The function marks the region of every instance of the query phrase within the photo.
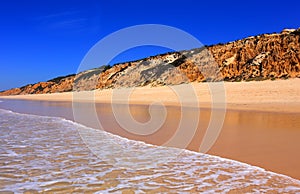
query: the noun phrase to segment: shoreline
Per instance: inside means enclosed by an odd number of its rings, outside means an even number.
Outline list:
[[[280,177],[285,178],[299,182],[300,180],[300,174],[297,176],[289,174],[284,173],[279,171],[276,171],[276,167],[275,169],[249,162],[244,161],[241,159],[225,156],[217,152],[213,151],[213,152],[210,151],[206,153],[201,153],[202,154],[207,154],[215,158],[216,158],[237,163],[242,165],[245,166],[245,165],[248,166],[255,168],[261,169],[262,170],[273,174]],[[85,127],[89,127],[84,124],[79,123],[69,118],[66,118],[67,120],[72,122],[73,123],[81,125]],[[196,153],[200,153],[201,152],[195,151],[197,150],[185,148],[184,150],[185,150],[194,154]],[[142,142],[148,145],[155,145],[157,144],[153,144],[140,140],[136,140],[134,141]],[[23,114],[36,115],[38,114],[27,113],[29,112],[23,113],[25,112],[20,112],[20,114]],[[57,116],[51,115],[51,117],[59,118],[63,118]],[[11,110],[11,111],[15,113],[19,113],[19,111]],[[122,137],[124,137],[118,134],[113,134]],[[109,131],[103,130],[107,132]],[[44,116],[46,115],[41,115]],[[180,149],[182,148],[177,148]]]
[[[164,162],[163,169],[157,168],[153,168],[161,170],[165,169],[168,172],[171,170],[183,171],[187,168],[192,170],[193,174],[188,177],[184,176],[181,178],[190,182],[194,180],[198,180],[204,179],[204,181],[208,179],[214,181],[214,180],[218,183],[212,182],[212,187],[217,186],[224,181],[225,187],[228,179],[232,178],[233,183],[241,184],[241,188],[230,188],[230,191],[234,192],[235,191],[246,192],[250,191],[248,186],[249,184],[256,190],[267,187],[273,190],[278,189],[282,191],[284,187],[287,187],[286,192],[291,192],[299,187],[300,183],[300,180],[291,176],[276,172],[257,166],[249,164],[244,162],[222,157],[217,155],[205,154],[188,150],[184,150],[182,153],[183,158],[187,157],[188,160],[179,160],[171,161],[170,164]],[[155,174],[150,167],[149,171],[136,171],[130,169],[129,172],[125,170],[113,170],[112,173],[108,173],[105,177],[110,179],[116,177],[114,175],[121,176],[123,180],[130,179],[132,175],[139,176],[147,176],[160,184],[165,183],[162,178],[161,180],[151,176]],[[92,173],[100,169],[93,168],[93,166],[87,169],[89,177],[98,177],[96,172],[96,176]],[[166,173],[163,179],[172,180],[176,179],[176,172],[174,179],[172,177],[174,173]],[[138,143],[142,143],[142,149],[146,146],[153,146],[142,142],[134,142],[134,144]],[[218,179],[209,179],[211,175],[219,177]],[[80,160],[80,155],[77,155],[76,159],[80,162],[85,160]],[[202,167],[209,169],[209,174],[204,171]],[[194,189],[200,183],[196,181],[194,183]],[[96,184],[90,184],[88,188],[99,185]],[[67,158],[74,153],[67,153]],[[177,168],[176,166],[184,166],[185,168]],[[78,125],[78,123],[73,123],[72,121],[71,125]],[[166,191],[159,188],[157,191]],[[88,130],[85,125],[81,127]],[[208,159],[211,162],[204,162]],[[124,139],[121,137],[120,142]],[[73,179],[72,175],[69,179]],[[135,182],[139,183],[139,179]],[[260,184],[256,184],[258,180]],[[65,132],[67,135],[69,131]],[[128,143],[126,139],[126,146]],[[81,148],[86,146],[79,146]],[[61,151],[59,148],[57,152]],[[167,164],[169,168],[166,168]],[[72,169],[75,166],[71,166]],[[146,172],[146,175],[143,174]],[[83,145],[87,144],[79,144]],[[51,155],[47,157],[51,157]]]
[[[299,180],[300,172],[297,163],[300,158],[300,154],[297,154],[300,143],[297,139],[300,134],[300,123],[298,122],[300,117],[300,79],[291,79],[285,80],[254,82],[238,82],[234,83],[230,82],[225,82],[227,112],[223,128],[216,143],[208,152],[208,154],[239,161],[251,165],[258,166],[266,170],[286,175]],[[174,121],[180,119],[180,105],[173,91],[168,86],[151,88],[147,87],[136,88],[128,102],[134,111],[133,114],[145,122],[148,118],[144,108],[153,102],[158,101],[162,102],[171,113],[167,125],[160,133],[146,138],[130,134],[120,128],[113,118],[113,114],[111,114],[111,105],[112,89],[102,90],[102,91],[78,92],[77,101],[82,102],[90,102],[94,100],[89,95],[95,93],[95,98],[98,114],[105,114],[104,125],[112,129],[108,132],[130,139],[137,140],[156,145],[160,145],[169,136],[172,131],[176,130]],[[45,110],[51,116],[61,116],[66,117],[67,113],[72,118],[72,92],[64,93],[0,97],[4,99],[23,100],[9,103],[24,110],[24,112],[37,111],[36,114],[44,114]],[[201,110],[201,117],[200,119],[205,127],[208,123],[210,116],[211,101],[207,83],[193,83],[199,102],[198,106]],[[203,133],[200,130],[186,150],[197,151],[202,140]],[[114,100],[115,104],[124,104],[127,102],[120,100]],[[67,108],[68,113],[60,112],[60,108]],[[188,100],[183,103],[189,105]]]
[[[38,100],[43,101],[71,102],[73,100],[80,102],[91,102],[107,104],[115,103],[118,104],[145,105],[149,105],[156,102],[160,102],[167,106],[186,106],[204,108],[210,109],[212,106],[212,93],[210,92],[211,86],[214,87],[213,82],[212,85],[206,83],[193,83],[184,85],[172,86],[173,90],[169,86],[153,87],[138,87],[133,89],[109,89],[89,91],[56,93],[46,94],[33,94],[9,96],[0,96],[0,99]],[[221,95],[225,94],[225,99],[221,99],[220,104],[225,105],[228,110],[254,111],[288,113],[300,113],[300,79],[294,77],[294,79],[269,81],[271,80],[262,81],[242,82],[224,82],[224,85],[219,85],[217,90],[213,91],[217,95],[221,92]],[[175,92],[180,91],[185,95],[184,93],[191,93],[188,86],[191,86],[196,93],[196,98],[190,95],[189,96],[183,96],[184,101],[180,102],[178,96]],[[132,91],[128,99],[119,99],[116,97],[112,99],[115,92],[126,95],[126,93]],[[218,89],[224,89],[225,93],[223,93]],[[218,107],[218,101],[214,104]]]

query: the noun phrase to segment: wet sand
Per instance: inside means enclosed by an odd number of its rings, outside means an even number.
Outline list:
[[[258,82],[228,83],[225,84],[226,94],[226,100],[228,109],[226,113],[225,121],[218,139],[208,153],[258,166],[274,172],[284,174],[300,180],[300,167],[298,164],[300,160],[300,86],[300,79],[287,80]],[[180,119],[181,111],[176,100],[176,95],[165,87],[157,88],[137,88],[131,96],[130,100],[131,106],[131,112],[135,119],[141,122],[146,122],[149,118],[148,108],[147,104],[158,99],[167,105],[167,120],[158,132],[146,136],[136,135],[130,133],[122,128],[115,119],[110,104],[111,100],[112,90],[96,91],[97,113],[102,126],[106,131],[136,140],[141,140],[148,143],[159,145],[163,145],[174,133]],[[72,93],[65,93],[61,94],[30,95],[10,97],[8,98],[18,99],[37,100],[35,101],[17,101],[13,100],[0,104],[0,108],[6,108],[21,112],[53,116],[61,116],[73,120],[72,113]],[[197,129],[196,133],[187,148],[191,150],[198,151],[206,128],[210,118],[210,96],[207,84],[192,84],[196,89],[200,104],[201,115],[200,118],[200,124]],[[83,124],[93,127],[100,126],[97,122],[87,122]],[[90,107],[89,103],[82,103],[82,108],[86,109]],[[189,108],[189,113],[191,116],[196,109]]]
[[[300,154],[299,150],[300,144],[300,113],[280,113],[256,111],[245,111],[229,110],[226,114],[225,120],[220,134],[215,144],[207,153],[210,154],[232,159],[261,167],[274,172],[287,175],[300,180],[300,167],[298,163],[300,160]],[[110,104],[97,104],[96,107],[100,122],[103,129],[111,133],[119,135],[130,139],[139,140],[152,144],[159,145],[163,145],[177,130],[181,114],[180,108],[175,106],[168,106],[167,109],[168,114],[164,125],[155,133],[148,135],[135,135],[120,127],[113,114]],[[10,109],[19,112],[51,116],[58,116],[73,120],[72,104],[68,102],[27,101],[17,100],[10,100],[0,104],[0,108]],[[201,108],[200,123],[191,142],[187,147],[187,149],[198,151],[205,131],[209,122],[210,116],[210,110]],[[140,105],[131,105],[131,112],[134,118],[141,122],[149,121],[148,106]],[[98,121],[88,120],[83,120],[83,124],[95,128],[99,127]],[[82,104],[84,111],[90,106],[86,103]],[[189,114],[193,115],[194,109],[189,109]]]
[[[149,193],[216,193],[220,192],[231,193],[296,193],[300,191],[300,181],[264,170],[253,166],[222,158],[179,149],[150,145],[116,136],[99,130],[86,127],[60,118],[46,117],[14,113],[0,109],[0,134],[1,138],[0,161],[0,193],[45,193],[68,193],[72,192],[81,193],[101,192],[106,193],[117,192],[132,193],[136,192]],[[26,105],[27,101],[23,106],[36,106],[39,104],[31,103]],[[140,106],[132,109],[141,111]],[[61,108],[53,104],[57,109]]]

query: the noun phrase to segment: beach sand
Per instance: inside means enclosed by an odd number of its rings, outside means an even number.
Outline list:
[[[227,109],[248,110],[282,112],[289,112],[300,113],[300,79],[296,78],[296,79],[265,81],[239,82],[224,82],[224,85],[218,84],[220,87],[224,87],[226,96],[225,99]],[[178,97],[170,87],[166,86],[160,87],[138,87],[134,89],[130,97],[130,103],[135,104],[148,104],[159,101],[167,105],[180,105],[179,102]],[[0,96],[0,98],[13,99],[40,100],[51,101],[71,101],[73,98],[73,92],[64,92],[66,93],[42,94],[7,96]],[[92,91],[95,98],[85,97],[91,95],[90,92],[76,92],[76,100],[81,101],[94,101],[98,103],[111,103],[114,89],[106,89],[104,90],[98,90]],[[201,107],[211,107],[212,97],[210,89],[214,87],[213,83],[191,83],[192,87],[194,88]],[[188,94],[190,90],[186,89],[188,87],[182,86],[173,86],[176,90],[184,92],[185,89]],[[114,99],[113,102],[118,103],[126,103],[129,101],[122,99]],[[196,100],[194,99],[183,99],[187,101],[191,100]],[[214,92],[218,95],[218,90]]]
[[[300,79],[283,80],[252,82],[228,82],[224,83],[227,111],[224,125],[218,139],[212,148],[207,153],[240,161],[257,166],[298,179],[300,179],[300,167],[298,164],[300,157],[299,151],[300,143]],[[184,95],[187,85],[177,86],[173,90],[168,86],[150,88],[146,87],[135,88],[129,99],[130,104],[146,105],[159,101],[166,105],[175,106],[170,110],[174,113],[169,116],[177,119],[180,110],[176,109],[180,104],[174,91],[182,91]],[[112,117],[111,108],[102,108],[97,109],[98,115],[109,115],[102,121],[104,125],[110,126],[111,130],[109,132],[123,136],[131,139],[144,141],[152,144],[161,145],[164,139],[173,132],[164,130],[160,133],[152,136],[143,137],[130,134],[120,128]],[[215,86],[207,83],[193,83],[192,85],[195,89],[201,110],[201,119],[203,126],[207,126],[210,115],[209,109],[212,105],[212,96],[209,89]],[[77,101],[93,101],[109,105],[109,103],[127,103],[129,100],[117,97],[112,98],[114,90],[108,88],[107,90],[88,92],[76,92],[74,96]],[[73,92],[66,93],[27,95],[0,97],[0,98],[51,101],[71,102],[73,98]],[[197,132],[194,139],[187,148],[191,150],[198,151],[203,132]],[[194,99],[187,95],[182,104],[195,106],[192,102]],[[170,130],[175,123],[169,122],[167,129]],[[144,121],[146,119],[142,117],[136,120]],[[135,114],[139,118],[139,110]],[[216,94],[223,92],[216,90]]]

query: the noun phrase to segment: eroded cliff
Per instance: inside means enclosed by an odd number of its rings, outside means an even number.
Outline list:
[[[59,77],[45,82],[41,82],[34,84],[30,84],[23,87],[0,92],[0,95],[10,95],[29,94],[50,93],[72,91],[112,88],[141,86],[152,85],[150,86],[167,85],[172,85],[190,82],[219,81],[243,81],[275,79],[300,78],[300,28],[298,29],[287,29],[279,33],[258,35],[235,41],[224,44],[220,44],[186,51],[167,53],[135,61],[117,64],[111,67],[106,66],[82,72],[76,75],[70,75],[63,77]]]

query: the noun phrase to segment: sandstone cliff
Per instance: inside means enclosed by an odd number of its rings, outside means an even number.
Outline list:
[[[171,85],[190,82],[218,81],[222,80],[229,81],[244,81],[274,79],[300,78],[300,28],[295,30],[286,29],[279,33],[258,35],[235,41],[224,44],[220,44],[186,51],[167,53],[135,61],[117,64],[112,67],[106,66],[82,72],[76,75],[71,75],[63,77],[59,77],[48,81],[34,84],[30,84],[23,87],[0,92],[0,95],[8,95],[31,94],[62,92],[77,90],[86,90],[110,88],[127,87],[151,85],[151,86],[166,85]]]
[[[25,86],[18,88],[16,88],[0,92],[0,95],[13,95],[32,94],[52,93],[59,92],[63,92],[72,91],[74,78],[75,74],[71,75],[70,75],[62,77],[58,77],[51,80],[49,80],[45,82],[41,82],[34,84],[29,84]]]

